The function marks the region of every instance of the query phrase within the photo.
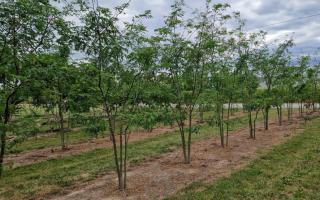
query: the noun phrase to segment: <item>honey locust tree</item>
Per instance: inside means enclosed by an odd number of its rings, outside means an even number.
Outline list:
[[[192,134],[197,131],[197,126],[192,124],[193,114],[197,100],[202,91],[203,82],[205,77],[205,67],[203,57],[204,53],[202,35],[203,33],[204,21],[194,19],[186,20],[184,14],[184,5],[183,1],[176,1],[171,7],[171,12],[165,19],[165,26],[157,29],[157,37],[159,40],[159,58],[160,56],[159,72],[162,79],[159,83],[167,89],[169,94],[166,105],[170,106],[172,113],[175,113],[175,118],[179,128],[181,139],[184,161],[186,163],[191,163],[191,152]],[[187,126],[185,123],[187,120]]]
[[[28,86],[31,81],[29,78],[29,71],[32,66],[27,66],[25,61],[30,55],[39,53],[48,50],[57,42],[59,42],[61,30],[65,23],[62,17],[62,12],[50,4],[49,0],[40,1],[34,0],[24,1],[26,0],[4,0],[0,2],[0,142],[0,176],[2,175],[3,167],[3,162],[6,146],[6,130],[13,113],[15,113],[19,105],[27,98],[24,91],[27,90]]]
[[[265,83],[266,87],[265,103],[264,114],[264,122],[265,130],[268,130],[269,120],[269,112],[272,105],[272,90],[275,85],[276,81],[282,77],[281,75],[282,69],[288,65],[289,57],[289,48],[293,46],[293,41],[290,39],[277,44],[275,48],[271,48],[270,46],[266,45],[261,49],[260,62],[258,70],[259,70],[259,75]]]
[[[234,66],[233,49],[234,46],[230,30],[227,29],[226,23],[235,17],[238,17],[238,13],[229,14],[228,8],[231,7],[227,4],[214,4],[210,1],[206,1],[206,10],[200,14],[203,27],[201,33],[202,41],[203,45],[202,46],[204,53],[204,60],[206,68],[206,87],[207,91],[211,91],[213,97],[212,102],[215,106],[215,113],[213,117],[214,120],[219,127],[221,146],[225,147],[225,133],[224,125],[227,121],[227,132],[229,132],[229,122],[231,102],[235,96],[234,92],[237,74],[237,70]],[[226,122],[224,118],[224,104],[228,102],[228,115]]]
[[[259,112],[263,106],[261,100],[260,102],[261,95],[256,95],[259,84],[259,80],[257,74],[257,69],[260,64],[260,59],[261,53],[260,46],[264,40],[264,34],[263,32],[251,34],[244,34],[240,29],[237,35],[237,60],[236,64],[239,71],[240,80],[241,96],[241,100],[247,113],[248,118],[249,134],[250,138],[255,138],[255,134],[254,123]]]
[[[98,97],[101,101],[106,118],[111,140],[113,145],[113,152],[117,175],[118,175],[118,185],[120,190],[126,189],[126,174],[128,151],[129,128],[132,123],[133,115],[138,107],[139,101],[142,95],[142,85],[143,77],[148,68],[140,57],[144,54],[136,53],[140,48],[144,48],[146,44],[144,34],[146,30],[140,20],[151,17],[149,11],[135,17],[129,22],[121,21],[119,17],[129,5],[128,3],[123,4],[112,9],[99,6],[99,1],[93,1],[89,2],[80,2],[80,7],[83,15],[81,17],[82,24],[77,27],[79,36],[75,38],[76,48],[84,52],[87,56],[88,61],[92,63],[96,68],[97,73],[94,81],[99,91]]]

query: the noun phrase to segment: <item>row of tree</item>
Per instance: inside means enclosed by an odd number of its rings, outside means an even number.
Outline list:
[[[251,138],[255,138],[255,129],[258,113],[263,111],[265,128],[268,129],[270,107],[277,108],[280,125],[282,121],[283,105],[287,103],[288,117],[292,116],[293,103],[300,103],[302,114],[303,104],[307,102],[315,109],[315,105],[320,99],[318,86],[319,78],[319,66],[310,66],[308,57],[302,57],[296,65],[292,64],[288,49],[294,44],[291,39],[270,45],[266,43],[264,32],[254,33],[247,33],[243,30],[244,24],[238,12],[231,12],[229,4],[214,4],[209,0],[205,1],[204,9],[196,11],[192,14],[186,14],[183,1],[177,1],[172,5],[169,15],[164,18],[164,25],[156,29],[152,36],[143,23],[152,17],[150,10],[133,17],[131,21],[121,21],[129,2],[112,9],[99,6],[98,0],[68,2],[64,5],[47,0],[5,0],[0,2],[0,131],[1,138],[0,163],[0,177],[3,170],[3,163],[10,123],[22,103],[26,102],[49,109],[57,109],[63,150],[67,148],[67,131],[65,127],[66,113],[76,114],[87,113],[94,108],[102,108],[102,112],[87,122],[88,130],[95,133],[102,132],[107,129],[113,145],[114,158],[120,189],[126,189],[126,172],[128,156],[128,144],[131,125],[137,124],[150,130],[160,121],[169,124],[175,121],[179,127],[184,163],[191,163],[192,135],[198,130],[193,121],[195,109],[203,113],[210,106],[215,110],[211,120],[219,127],[222,147],[228,146],[229,140],[230,119],[233,102],[242,103],[247,112]],[[84,58],[72,63],[73,51],[79,51]],[[70,16],[77,17],[78,21],[73,23],[65,19]]]

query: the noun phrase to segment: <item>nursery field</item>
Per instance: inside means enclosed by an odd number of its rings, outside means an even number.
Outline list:
[[[319,189],[320,115],[320,74],[319,53],[298,53],[295,45],[307,41],[286,35],[270,37],[267,31],[248,28],[244,16],[232,5],[207,0],[197,1],[197,5],[188,5],[189,0],[160,1],[36,0],[0,0],[0,200],[80,200],[103,199],[109,200],[130,199],[136,200],[167,199],[320,199]],[[167,6],[161,17],[154,17],[152,9],[141,8]],[[293,20],[288,20],[263,27],[279,25]],[[298,18],[307,20],[320,14]]]

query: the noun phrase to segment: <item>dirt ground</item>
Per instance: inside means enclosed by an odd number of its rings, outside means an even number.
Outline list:
[[[10,154],[6,156],[5,160],[5,164],[10,163],[14,167],[22,166],[31,164],[47,160],[52,159],[60,158],[68,156],[75,155],[91,151],[96,149],[103,148],[111,147],[112,144],[109,138],[100,138],[98,139],[94,139],[71,144],[69,150],[63,150],[59,147],[53,147],[28,151],[16,154]],[[172,127],[170,126],[163,126],[156,128],[151,132],[142,131],[132,132],[130,136],[130,142],[141,140],[172,132],[179,129],[176,125]],[[239,112],[232,116],[231,115],[231,119],[243,116],[243,112]],[[195,121],[194,123],[200,123]]]
[[[161,199],[174,194],[195,181],[213,181],[229,175],[235,170],[241,169],[247,165],[254,159],[271,148],[284,142],[296,134],[300,133],[304,128],[304,122],[302,118],[295,117],[291,122],[284,121],[282,126],[279,126],[276,120],[271,121],[268,131],[264,131],[263,124],[258,124],[256,140],[248,139],[248,129],[237,130],[230,135],[230,144],[229,148],[221,148],[219,142],[219,138],[214,138],[210,140],[196,142],[192,144],[192,160],[191,164],[182,164],[183,157],[180,149],[170,153],[149,160],[137,166],[129,167],[128,174],[128,189],[124,192],[117,191],[117,181],[115,173],[110,173],[90,182],[81,183],[74,187],[65,189],[62,193],[48,199],[63,200],[78,200],[101,199],[107,200],[126,199],[137,199],[141,200],[154,199]]]

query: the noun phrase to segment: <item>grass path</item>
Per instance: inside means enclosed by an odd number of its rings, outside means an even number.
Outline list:
[[[203,199],[222,199],[226,200],[231,199],[258,199],[256,200],[267,199],[320,199],[320,119],[316,119],[312,123],[303,133],[296,136],[285,143],[275,148],[269,153],[253,162],[251,165],[240,171],[233,173],[229,178],[225,178],[214,183],[208,183],[198,182],[185,189],[178,195],[171,199],[188,199],[192,200]]]

